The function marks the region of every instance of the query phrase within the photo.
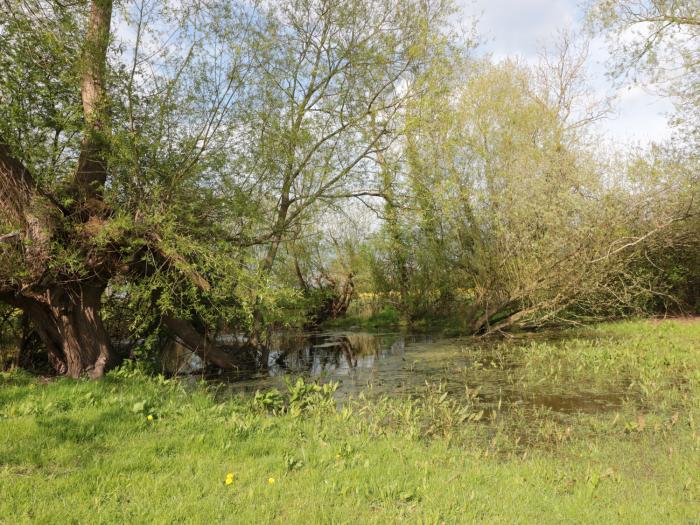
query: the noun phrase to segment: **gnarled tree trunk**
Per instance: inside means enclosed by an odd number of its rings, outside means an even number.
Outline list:
[[[109,338],[101,319],[101,297],[105,287],[100,283],[77,284],[51,287],[42,293],[29,296],[21,295],[10,300],[25,312],[45,346],[50,360],[57,372],[76,378],[86,375],[93,379],[102,377],[110,368],[117,364],[118,359],[109,342]]]

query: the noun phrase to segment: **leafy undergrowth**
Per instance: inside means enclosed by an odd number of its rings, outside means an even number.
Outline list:
[[[333,398],[334,386],[291,381],[286,392],[262,392],[253,397],[232,396],[224,387],[149,377],[125,367],[99,382],[61,380],[46,382],[18,373],[4,374],[0,392],[0,523],[476,523],[700,523],[700,324],[638,322],[599,327],[592,337],[521,346],[513,350],[523,366],[516,380],[525,389],[595,377],[597,381],[624,381],[631,397],[619,410],[562,417],[549,411],[507,407],[484,411],[476,394],[453,397],[438,384],[427,386],[422,396],[406,398],[354,399],[337,406]],[[499,365],[498,354],[490,361],[474,359],[483,373]]]

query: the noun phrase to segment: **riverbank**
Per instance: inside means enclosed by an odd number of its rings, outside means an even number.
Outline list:
[[[415,398],[359,397],[336,405],[332,387],[318,388],[304,382],[292,383],[287,391],[262,393],[254,397],[232,395],[225,386],[148,377],[136,370],[120,369],[101,382],[35,379],[19,373],[2,375],[0,397],[0,523],[392,523],[396,522],[425,523],[695,523],[700,514],[700,322],[621,322],[571,334],[557,342],[534,342],[468,350],[470,366],[463,371],[466,395],[454,395],[440,386],[440,376]],[[533,399],[560,391],[573,382],[590,384],[590,392],[604,392],[610,384],[626,393],[606,410],[558,411],[518,402],[483,400],[475,386],[480,377],[509,370],[517,359],[517,374],[503,376]]]

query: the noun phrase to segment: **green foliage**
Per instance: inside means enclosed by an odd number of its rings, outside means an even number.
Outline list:
[[[401,320],[400,316],[400,312],[394,308],[390,306],[385,306],[370,318],[368,322],[371,324],[374,324],[378,326],[384,326],[397,325]]]
[[[302,377],[298,377],[295,381],[285,377],[288,392],[286,397],[278,389],[272,389],[264,392],[256,391],[252,402],[254,407],[261,411],[276,414],[288,413],[297,416],[305,412],[316,411],[323,411],[335,407],[335,400],[334,395],[339,385],[333,382],[321,384],[314,382],[306,382]]]
[[[253,401],[253,405],[257,408],[261,410],[270,412],[274,414],[279,413],[284,409],[284,398],[278,389],[272,389],[264,392],[256,391]]]
[[[332,382],[323,384],[313,383],[307,383],[300,377],[294,382],[287,380],[287,387],[289,391],[289,406],[291,414],[298,414],[304,411],[315,409],[321,409],[333,407],[335,404],[334,394],[338,387],[338,383]]]
[[[31,1],[14,5],[12,14],[4,12],[0,22],[0,47],[3,51],[0,61],[0,105],[3,117],[0,123],[0,137],[14,148],[21,148],[23,159],[40,180],[51,188],[67,174],[65,165],[75,153],[80,141],[76,134],[81,129],[80,94],[78,87],[78,62],[80,54],[80,31],[86,13],[84,5],[67,7],[54,3],[39,7],[38,3]],[[41,25],[37,25],[31,14],[42,7],[47,16]]]
[[[410,107],[405,150],[409,160],[404,171],[391,177],[391,191],[403,200],[386,203],[386,219],[369,252],[374,288],[387,304],[396,304],[406,319],[413,321],[441,317],[461,320],[461,330],[470,333],[521,326],[531,328],[557,322],[589,320],[662,311],[691,311],[696,300],[693,292],[698,253],[694,219],[696,183],[689,159],[662,149],[629,157],[618,163],[608,162],[589,126],[607,112],[605,101],[597,104],[585,95],[585,50],[565,39],[556,61],[548,57],[538,68],[527,68],[515,63],[470,62],[466,74],[457,70],[447,79],[426,74],[427,92]]]

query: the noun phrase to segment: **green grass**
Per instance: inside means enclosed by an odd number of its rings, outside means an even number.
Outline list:
[[[299,382],[287,393],[244,398],[229,395],[224,389],[186,381],[167,381],[124,369],[99,382],[34,379],[20,373],[4,374],[0,388],[0,523],[349,523],[700,523],[700,323],[632,323],[610,324],[554,342],[505,344],[490,350],[471,350],[478,373],[488,374],[516,358],[520,367],[512,380],[523,389],[559,388],[571,381],[591,381],[603,388],[607,382],[624,383],[630,395],[615,411],[561,415],[550,411],[516,406],[484,411],[476,396],[451,397],[434,384],[416,399],[355,399],[336,407],[329,394]],[[235,474],[231,486],[224,483],[228,472]]]

